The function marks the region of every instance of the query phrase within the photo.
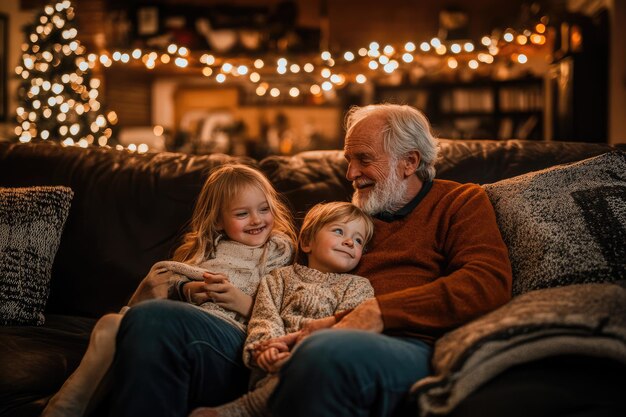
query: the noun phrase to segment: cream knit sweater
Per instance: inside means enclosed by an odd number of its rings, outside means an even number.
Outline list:
[[[277,269],[262,278],[258,289],[252,314],[248,326],[248,336],[245,343],[243,358],[246,365],[252,368],[252,347],[256,342],[298,331],[306,319],[316,319],[331,316],[340,311],[354,308],[366,299],[374,297],[374,290],[367,279],[359,276],[349,274],[325,273],[297,264]]]
[[[170,298],[185,300],[184,296],[177,291],[183,282],[188,282],[193,280],[204,281],[203,272],[221,273],[225,274],[231,283],[249,296],[255,297],[261,277],[275,269],[290,264],[294,253],[294,249],[290,240],[283,233],[273,232],[265,244],[259,247],[252,247],[230,240],[222,239],[217,242],[214,257],[196,265],[172,261],[164,261],[156,263],[153,268],[165,268],[175,273],[170,280]],[[210,301],[199,306],[200,308],[225,320],[244,331],[246,330],[247,319],[235,312],[227,310]]]

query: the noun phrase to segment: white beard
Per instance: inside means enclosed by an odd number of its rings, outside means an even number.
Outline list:
[[[381,182],[376,182],[368,192],[367,196],[361,194],[361,191],[355,187],[355,192],[352,199],[352,203],[363,210],[368,214],[373,215],[387,211],[392,213],[402,208],[405,204],[405,198],[408,186],[407,182],[399,177],[396,170],[396,163],[391,161],[387,177]]]

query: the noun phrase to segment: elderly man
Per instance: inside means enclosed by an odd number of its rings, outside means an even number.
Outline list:
[[[352,109],[347,117],[347,133],[345,141],[345,157],[348,163],[347,177],[354,185],[353,203],[375,216],[375,235],[368,252],[355,272],[369,279],[377,294],[346,315],[311,324],[310,330],[333,323],[333,329],[316,332],[304,339],[281,371],[280,383],[270,401],[271,413],[277,417],[298,416],[389,416],[404,400],[411,385],[428,374],[432,343],[442,334],[506,303],[511,295],[511,270],[506,247],[501,238],[490,202],[480,186],[434,179],[437,145],[426,118],[413,107],[385,104]]]

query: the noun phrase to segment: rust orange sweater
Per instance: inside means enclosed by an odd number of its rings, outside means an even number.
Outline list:
[[[444,333],[496,308],[510,300],[512,274],[507,250],[498,229],[493,208],[484,190],[476,184],[463,184],[442,180],[434,180],[431,189],[407,217],[389,222],[375,219],[375,234],[368,251],[354,273],[369,278],[382,312],[385,334],[417,337],[431,343]]]

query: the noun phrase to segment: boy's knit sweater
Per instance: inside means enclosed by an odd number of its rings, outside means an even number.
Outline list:
[[[384,323],[384,332],[388,334],[418,337],[430,343],[444,333],[496,308],[510,300],[512,275],[507,249],[501,237],[490,201],[482,188],[474,184],[464,184],[443,180],[434,180],[432,187],[412,211],[404,217],[390,222],[375,219],[375,234],[365,255],[354,273],[368,278],[374,288]]]
[[[273,232],[265,244],[259,247],[252,247],[230,240],[222,239],[217,242],[214,257],[196,265],[172,261],[164,261],[156,263],[153,268],[165,268],[175,273],[170,281],[170,298],[185,300],[185,295],[180,293],[181,284],[192,280],[199,281],[204,281],[203,272],[221,273],[227,276],[229,281],[243,292],[254,298],[262,276],[277,268],[287,265],[291,261],[294,251],[291,241],[282,233]],[[224,309],[213,302],[209,300],[198,307],[225,320],[244,331],[247,319],[235,312]]]
[[[362,277],[349,274],[325,273],[297,264],[287,267],[276,269],[261,279],[253,310],[248,327],[248,336],[245,343],[243,360],[246,365],[252,367],[252,360],[251,349],[256,342],[298,331],[301,327],[305,319],[316,319],[331,316],[337,312],[353,308],[366,299],[374,297],[374,291],[368,280]]]

